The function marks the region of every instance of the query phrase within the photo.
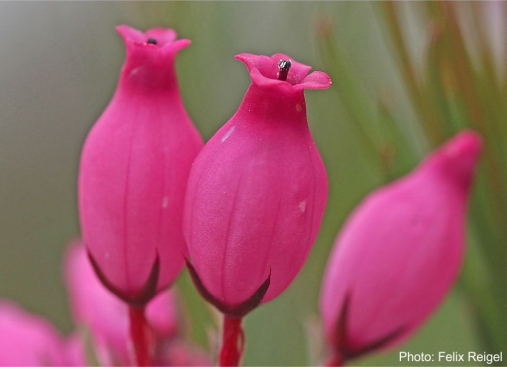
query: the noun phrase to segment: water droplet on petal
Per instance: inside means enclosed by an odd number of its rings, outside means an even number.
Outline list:
[[[234,125],[223,137],[221,140],[221,142],[225,142],[230,136],[233,132],[236,126]]]
[[[306,209],[306,201],[302,201],[299,205],[299,207],[302,213],[304,213]]]

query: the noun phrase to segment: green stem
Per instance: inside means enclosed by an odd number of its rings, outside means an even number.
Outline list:
[[[398,17],[395,2],[391,1],[382,1],[380,4],[384,18],[384,24],[386,25],[390,38],[394,45],[394,47],[401,70],[405,86],[409,95],[411,104],[420,120],[422,126],[425,131],[427,136],[433,145],[435,145],[443,141],[443,135],[441,131],[437,120],[428,105],[428,101],[426,97],[419,86],[416,74],[409,57],[408,51],[406,47]]]
[[[372,108],[372,103],[368,99],[358,83],[358,78],[352,69],[344,54],[336,45],[332,32],[332,26],[328,24],[325,32],[318,33],[318,39],[321,55],[326,68],[334,79],[339,81],[333,84],[333,90],[337,93],[345,108],[347,113],[353,121],[352,127],[356,132],[360,143],[367,152],[368,156],[372,158],[383,167],[382,157],[379,146],[376,139],[370,132],[371,129],[367,126],[377,121],[377,115]],[[385,180],[389,173],[383,171]]]

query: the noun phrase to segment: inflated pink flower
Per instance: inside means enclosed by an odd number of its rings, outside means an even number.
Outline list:
[[[449,291],[458,275],[465,245],[465,225],[467,200],[481,144],[479,137],[471,132],[462,132],[430,156],[411,174],[370,194],[354,211],[347,221],[337,239],[325,274],[321,296],[321,312],[328,340],[333,354],[328,364],[337,365],[376,349],[382,349],[398,344],[410,336],[431,314]]]
[[[52,325],[42,318],[28,313],[9,301],[0,300],[0,366],[59,366],[84,365],[84,359],[82,351],[75,343],[75,339],[66,342],[54,328]]]
[[[301,269],[315,240],[324,212],[327,196],[327,180],[326,171],[308,128],[304,89],[326,89],[332,84],[328,76],[320,71],[309,74],[310,67],[294,61],[285,55],[277,54],[271,57],[242,54],[235,57],[249,69],[252,82],[237,112],[207,143],[194,162],[188,184],[185,206],[184,229],[190,255],[189,268],[196,284],[203,295],[226,315],[236,318],[243,316],[261,302],[265,303],[276,297],[286,289]],[[239,331],[237,323],[229,327]]]
[[[72,308],[73,317],[77,325],[82,325],[89,329],[93,339],[96,352],[98,359],[102,365],[127,365],[131,363],[128,306],[112,294],[101,284],[94,271],[87,255],[86,250],[82,244],[75,242],[67,251],[65,259],[65,277]],[[160,340],[173,339],[176,335],[178,326],[177,313],[173,292],[164,291],[148,303],[146,310],[146,319],[155,341]]]
[[[169,286],[176,278],[182,269],[186,250],[181,228],[184,192],[191,164],[203,144],[187,114],[179,94],[175,69],[175,59],[178,52],[189,45],[189,40],[176,40],[176,34],[173,30],[156,28],[143,33],[126,26],[118,26],[117,30],[125,43],[127,56],[114,97],[87,137],[81,157],[79,180],[79,208],[83,239],[102,281],[115,295],[132,304],[144,304],[159,291]]]

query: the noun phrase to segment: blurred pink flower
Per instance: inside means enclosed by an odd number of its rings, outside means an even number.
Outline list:
[[[190,344],[178,339],[174,339],[164,344],[157,354],[156,365],[163,366],[212,366],[214,365],[206,354],[199,347]]]
[[[337,365],[374,350],[387,348],[400,343],[414,333],[436,308],[450,290],[458,275],[465,245],[465,226],[467,200],[481,144],[479,137],[471,132],[463,132],[432,154],[411,174],[370,194],[354,211],[346,222],[334,246],[324,277],[320,307],[327,336],[333,355],[329,363]]]
[[[9,301],[0,300],[0,366],[63,366],[84,365],[84,359],[81,348],[76,342],[75,337],[68,341],[64,340],[53,327],[52,325],[42,318],[28,313]]]
[[[237,112],[210,140],[197,157],[190,174],[185,205],[184,230],[192,263],[189,267],[202,294],[223,312],[240,317],[261,302],[268,302],[286,289],[302,267],[316,238],[324,211],[327,197],[327,178],[324,166],[308,128],[304,89],[326,89],[332,84],[328,76],[320,71],[309,74],[310,67],[294,61],[285,55],[277,54],[271,57],[242,54],[235,58],[244,63],[249,71],[252,82]]]
[[[126,26],[118,26],[117,30],[125,43],[127,56],[114,97],[89,134],[82,152],[79,180],[79,206],[83,240],[105,285],[120,298],[132,304],[144,304],[159,291],[172,284],[182,269],[186,250],[181,227],[184,193],[191,164],[202,145],[202,140],[188,117],[179,94],[175,69],[175,59],[178,52],[190,44],[189,40],[176,40],[176,34],[173,30],[156,28],[143,33]]]
[[[130,339],[128,328],[128,306],[107,290],[101,283],[94,272],[87,255],[86,248],[77,242],[71,245],[67,251],[65,258],[65,278],[72,308],[73,318],[77,325],[82,325],[89,329],[93,339],[97,357],[102,365],[129,365],[131,356],[129,347]],[[166,291],[161,293],[147,305],[146,318],[156,340],[172,339],[176,336],[178,325],[177,312],[173,292]]]

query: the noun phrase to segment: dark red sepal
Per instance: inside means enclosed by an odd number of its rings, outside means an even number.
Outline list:
[[[243,317],[254,309],[260,304],[270,285],[271,269],[267,278],[252,296],[245,301],[237,305],[228,305],[221,302],[208,291],[204,286],[191,262],[185,257],[186,264],[195,286],[203,298],[214,306],[223,313],[231,317],[238,318]]]
[[[96,262],[91,253],[87,251],[92,266],[97,276],[101,282],[109,291],[128,304],[135,307],[141,307],[146,305],[157,293],[157,287],[160,270],[160,264],[158,252],[157,253],[150,273],[145,284],[141,290],[134,294],[126,294],[113,285],[105,276]]]
[[[372,342],[362,347],[357,347],[350,344],[354,344],[347,338],[347,325],[350,302],[352,297],[350,291],[346,296],[344,302],[337,324],[335,345],[336,347],[335,353],[343,360],[343,363],[383,347],[398,336],[405,331],[405,327],[401,326]]]

